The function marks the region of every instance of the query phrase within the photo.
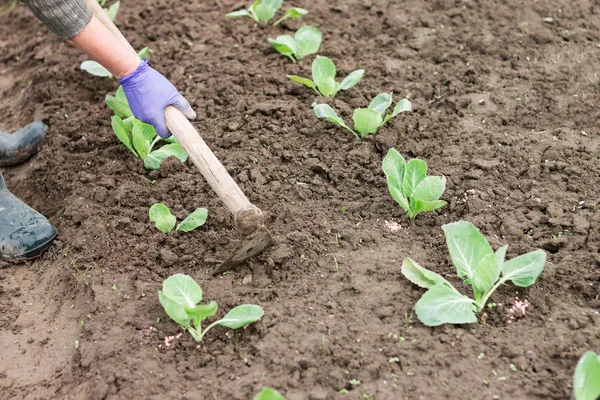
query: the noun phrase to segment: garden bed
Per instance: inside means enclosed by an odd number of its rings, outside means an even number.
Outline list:
[[[296,2],[311,14],[277,27],[255,25],[250,19],[228,20],[224,15],[245,2],[123,1],[117,24],[136,48],[151,47],[151,63],[170,78],[199,112],[195,126],[253,203],[268,213],[268,224],[277,241],[273,247],[241,268],[216,278],[210,275],[216,260],[225,258],[236,237],[231,216],[192,165],[169,158],[159,171],[148,172],[114,136],[104,96],[118,87],[115,81],[93,77],[77,69],[85,56],[50,36],[23,6],[0,18],[0,129],[12,131],[38,118],[50,124],[49,138],[39,154],[23,166],[2,170],[12,192],[50,218],[60,234],[54,246],[38,260],[17,265],[0,263],[0,398],[165,399],[250,399],[265,385],[275,387],[289,399],[430,399],[569,399],[576,362],[586,350],[600,350],[600,211],[600,131],[598,125],[600,16],[592,2],[448,1],[389,2],[376,0]],[[509,304],[516,295],[533,304],[524,317],[509,325],[502,306],[488,311],[486,322],[465,326],[423,327],[411,309],[424,291],[400,275],[402,259],[409,256],[464,289],[451,264],[440,225],[464,219],[476,224],[495,249],[509,243],[508,258],[542,247],[549,260],[537,284],[526,290],[507,284],[492,296],[496,303]],[[376,134],[359,143],[351,134],[313,116],[314,92],[288,80],[286,74],[309,75],[311,56],[294,64],[272,50],[266,39],[308,24],[324,31],[320,53],[334,60],[342,77],[360,67],[367,71],[359,85],[330,102],[345,119],[379,92],[388,91],[411,98],[415,112],[398,116]],[[164,337],[179,332],[156,299],[163,280],[174,273],[187,273],[203,286],[205,299],[218,301],[221,314],[241,303],[259,304],[266,310],[262,321],[239,332],[215,327],[198,346],[188,334],[164,349]],[[427,161],[432,174],[447,176],[446,207],[408,221],[388,193],[380,162],[390,147]],[[161,234],[148,220],[148,208],[157,201],[165,203],[180,220],[199,206],[210,209],[207,224],[191,233]]]

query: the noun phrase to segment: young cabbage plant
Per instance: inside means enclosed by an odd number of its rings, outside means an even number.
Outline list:
[[[228,13],[226,17],[230,18],[249,17],[258,23],[263,22],[267,22],[273,18],[278,10],[282,7],[283,0],[257,0],[248,9],[244,9]],[[303,8],[292,7],[286,11],[284,16],[275,22],[273,25],[276,25],[285,20],[299,18],[307,14],[309,12]]]
[[[323,97],[334,97],[341,90],[348,90],[356,85],[362,78],[364,74],[364,69],[355,70],[351,73],[340,83],[335,81],[336,73],[336,68],[334,63],[327,57],[318,56],[312,63],[312,80],[294,75],[288,75],[288,78],[295,82],[300,83],[314,90]]]
[[[124,145],[137,157],[141,158],[144,162],[144,168],[151,170],[158,170],[165,159],[172,156],[177,158],[182,162],[187,161],[187,154],[181,145],[176,142],[174,138],[161,139],[157,134],[153,126],[142,122],[133,116],[123,89],[120,86],[115,96],[109,95],[106,96],[106,104],[112,109],[115,114],[111,120],[111,125],[115,134]],[[162,140],[168,143],[156,150],[153,150],[154,146]]]
[[[387,179],[388,188],[391,195],[396,201],[407,213],[410,219],[415,218],[420,212],[433,211],[447,204],[445,201],[439,199],[444,192],[446,187],[446,178],[442,176],[427,176],[427,171],[428,167],[425,161],[418,159],[411,159],[407,163],[397,150],[390,148],[386,156],[383,160],[382,166]]]
[[[163,283],[163,290],[158,292],[159,300],[168,316],[190,333],[197,342],[201,342],[206,333],[217,324],[232,329],[238,329],[257,321],[265,314],[261,306],[250,304],[245,304],[234,308],[221,319],[212,323],[206,329],[202,330],[202,321],[216,314],[218,309],[217,303],[213,301],[204,305],[198,304],[202,299],[202,289],[191,277],[183,274],[176,274],[166,279]]]
[[[80,65],[80,69],[85,71],[94,76],[112,78],[112,74],[101,65],[97,62],[92,60],[86,60]],[[148,47],[144,47],[138,54],[142,59],[147,58],[151,51]]]
[[[257,0],[247,9],[240,10],[228,13],[226,17],[230,18],[249,17],[253,19],[256,23],[263,22],[267,22],[273,18],[275,14],[282,6],[283,0]]]
[[[344,122],[328,104],[313,104],[315,115],[319,118],[324,118],[333,123],[350,131],[360,140],[364,138],[369,134],[374,134],[380,127],[400,113],[412,111],[412,104],[408,99],[404,98],[399,101],[394,108],[391,114],[386,115],[386,111],[392,105],[392,96],[393,92],[380,94],[373,99],[367,108],[359,108],[355,110],[353,114],[354,130],[349,127]]]
[[[575,400],[597,400],[600,396],[600,356],[592,351],[587,351],[580,359],[576,367],[574,375],[573,387]]]
[[[164,233],[168,233],[172,231],[176,224],[176,217],[172,215],[170,209],[162,203],[157,203],[152,205],[149,211],[149,218],[151,222],[154,222],[157,229]],[[198,208],[190,214],[179,224],[177,226],[176,231],[189,232],[205,224],[208,214],[208,210],[205,208]]]
[[[476,313],[482,311],[491,295],[502,285],[509,281],[520,287],[529,287],[534,283],[544,268],[547,254],[542,250],[535,250],[505,262],[507,246],[500,247],[495,253],[486,239],[474,225],[464,220],[442,226],[452,261],[456,268],[458,277],[465,278],[465,282],[471,285],[474,293],[474,299],[464,296],[449,282],[441,276],[420,266],[410,258],[405,259],[402,266],[402,274],[413,283],[428,290],[415,305],[415,311],[420,321],[428,326],[436,326],[447,323],[458,324],[477,322]]]
[[[322,39],[322,35],[321,31],[314,27],[310,26],[303,26],[295,32],[294,37],[286,34],[279,36],[275,39],[268,39],[276,51],[283,55],[289,57],[293,62],[308,55],[316,53],[319,49]]]
[[[272,388],[265,386],[254,398],[253,400],[285,400],[285,398],[276,390]]]

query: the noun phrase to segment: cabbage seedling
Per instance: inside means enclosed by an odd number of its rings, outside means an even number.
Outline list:
[[[217,324],[232,329],[238,329],[257,321],[265,314],[261,306],[250,304],[245,304],[234,308],[221,319],[209,325],[206,329],[202,330],[201,322],[217,313],[218,307],[216,302],[212,301],[208,304],[202,305],[198,304],[202,299],[202,289],[191,277],[183,274],[176,274],[166,279],[163,283],[163,290],[158,292],[159,300],[168,316],[190,333],[197,342],[201,342],[206,333]]]
[[[427,163],[419,159],[411,159],[407,163],[397,150],[390,148],[386,156],[383,161],[383,170],[387,178],[388,189],[391,195],[396,201],[407,213],[410,219],[416,217],[420,212],[433,211],[447,204],[444,200],[439,200],[440,196],[444,193],[446,185],[446,178],[442,176],[427,176]]]
[[[316,92],[324,97],[335,97],[339,90],[348,90],[356,85],[362,78],[364,74],[364,69],[355,70],[351,73],[340,83],[336,82],[336,68],[334,63],[327,57],[317,57],[312,64],[312,80],[294,75],[287,75],[291,80],[304,85],[315,90]]]
[[[272,388],[266,386],[257,394],[259,395],[255,396],[253,400],[285,400],[285,398],[276,390]]]
[[[151,222],[155,222],[155,225],[157,229],[164,233],[168,233],[175,227],[176,221],[176,217],[171,214],[170,210],[167,206],[162,203],[157,203],[152,205],[149,211],[149,218]]]
[[[137,157],[141,158],[144,162],[144,168],[151,170],[157,170],[165,159],[171,156],[178,158],[182,162],[187,161],[187,154],[180,144],[177,143],[174,138],[162,139],[168,143],[156,150],[153,150],[154,146],[161,140],[157,135],[153,126],[142,122],[133,116],[123,89],[120,86],[115,96],[109,95],[106,96],[106,103],[112,109],[116,115],[111,118],[111,125],[115,134],[124,145]]]
[[[154,222],[157,229],[164,233],[168,233],[172,231],[176,223],[176,217],[172,215],[169,208],[165,205],[161,203],[156,203],[149,209],[149,218],[151,222]],[[208,210],[205,208],[198,208],[190,214],[177,226],[176,231],[189,232],[205,224],[208,214]]]
[[[313,109],[317,118],[324,118],[333,123],[350,131],[360,140],[370,134],[374,134],[380,127],[400,113],[412,111],[412,104],[408,99],[404,98],[399,101],[394,108],[391,114],[386,115],[386,111],[392,105],[392,96],[393,92],[388,93],[381,93],[372,100],[368,108],[358,108],[353,112],[354,130],[347,126],[344,122],[328,104],[314,104]]]
[[[268,40],[272,45],[276,51],[283,55],[289,57],[293,62],[308,55],[316,53],[319,49],[322,39],[322,35],[321,31],[314,27],[310,26],[303,26],[295,32],[294,37],[287,35],[282,35],[274,39],[269,38]]]
[[[273,18],[278,10],[282,7],[283,0],[257,0],[248,9],[244,9],[228,13],[226,17],[230,18],[249,17],[258,23],[263,22],[267,22]],[[307,10],[298,7],[294,7],[287,10],[284,16],[275,22],[273,25],[276,25],[285,20],[299,18],[307,14]]]
[[[282,7],[283,0],[258,0],[253,3],[249,8],[228,13],[225,17],[232,18],[237,18],[246,16],[252,18],[256,22],[267,22],[274,17],[275,13]]]
[[[575,370],[573,387],[575,400],[597,400],[600,396],[600,356],[592,351],[587,351],[580,359]]]
[[[464,296],[449,282],[441,276],[420,266],[410,258],[405,259],[402,266],[402,274],[413,283],[428,290],[415,305],[415,311],[420,321],[428,326],[436,326],[446,323],[460,324],[477,322],[476,313],[483,310],[488,300],[498,287],[509,281],[520,287],[529,287],[534,283],[543,270],[547,257],[543,250],[535,250],[505,262],[507,246],[502,246],[495,253],[486,239],[474,225],[466,221],[461,221],[442,226],[452,261],[456,268],[458,277],[465,278],[465,282],[471,285],[474,293],[474,299]]]
[[[86,60],[80,65],[80,69],[85,71],[92,75],[100,77],[104,77],[113,78],[112,74],[101,65],[97,62],[92,60]],[[138,54],[142,59],[147,58],[151,51],[147,46],[138,52]]]

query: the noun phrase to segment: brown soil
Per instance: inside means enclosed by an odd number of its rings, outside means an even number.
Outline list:
[[[586,349],[600,350],[600,211],[600,182],[599,77],[600,9],[596,1],[439,0],[407,2],[324,0],[294,2],[312,12],[305,19],[271,27],[257,27],[249,20],[226,20],[224,14],[243,4],[237,1],[124,1],[117,21],[136,48],[151,46],[153,65],[168,76],[192,102],[200,116],[194,124],[250,198],[267,213],[277,243],[269,251],[228,275],[212,278],[213,261],[224,258],[236,238],[231,217],[192,165],[168,160],[159,173],[146,171],[118,141],[110,129],[110,110],[102,103],[106,93],[116,90],[116,82],[87,75],[77,67],[85,57],[49,35],[24,7],[0,18],[0,129],[11,131],[39,118],[50,124],[49,138],[39,154],[26,164],[2,171],[12,192],[50,218],[61,235],[52,248],[37,261],[0,267],[0,399],[251,399],[263,385],[274,386],[290,399],[439,399],[568,399],[575,364]],[[506,304],[516,295],[528,298],[534,307],[525,317],[509,325],[501,308],[489,310],[487,322],[470,326],[423,327],[410,311],[423,292],[400,275],[401,260],[407,255],[451,280],[468,292],[454,277],[440,225],[462,219],[475,223],[496,247],[509,243],[509,258],[540,247],[548,252],[548,263],[538,283],[525,291],[508,284],[492,298]],[[305,24],[319,26],[325,35],[321,53],[334,59],[342,76],[359,67],[368,73],[355,89],[341,94],[333,103],[347,121],[352,108],[365,105],[376,94],[387,90],[412,99],[416,112],[401,116],[361,144],[345,131],[315,118],[309,105],[316,99],[311,91],[287,80],[286,74],[309,75],[311,56],[295,64],[273,52],[265,39]],[[199,347],[187,334],[167,350],[159,348],[165,336],[179,332],[160,307],[156,294],[164,279],[174,273],[189,273],[203,286],[206,300],[216,300],[222,311],[243,303],[261,304],[267,313],[259,323],[238,333],[215,328]],[[447,207],[408,223],[388,193],[380,163],[389,146],[429,162],[431,172],[448,176]],[[147,219],[148,208],[158,200],[168,204],[179,218],[202,205],[210,210],[208,224],[192,233],[162,235]],[[402,224],[398,233],[385,228],[385,220]],[[351,378],[363,383],[352,388]]]

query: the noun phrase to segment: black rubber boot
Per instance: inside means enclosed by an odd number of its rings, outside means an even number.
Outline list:
[[[43,122],[36,121],[17,131],[11,134],[0,131],[0,167],[12,166],[23,162],[37,152],[45,139],[48,128]]]
[[[0,256],[5,258],[14,259],[25,259],[35,257],[39,255],[51,245],[56,236],[56,231],[49,220],[25,204],[7,190],[1,172],[0,174]]]

